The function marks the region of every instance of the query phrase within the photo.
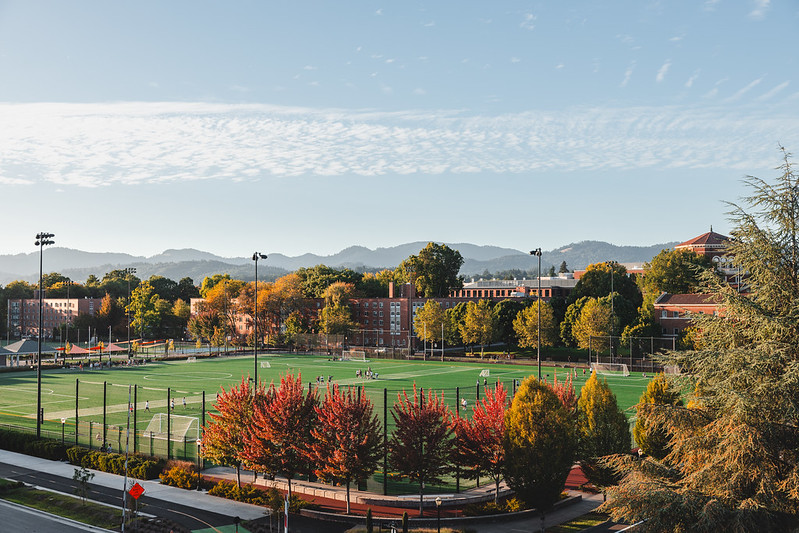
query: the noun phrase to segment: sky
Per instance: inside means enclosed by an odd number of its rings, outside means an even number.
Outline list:
[[[687,240],[710,230],[729,232],[728,205],[746,195],[743,177],[777,178],[782,147],[799,152],[799,2],[770,0],[505,2],[463,1],[412,2],[234,1],[79,1],[0,0],[0,241],[0,254],[33,252],[36,232],[54,232],[57,246],[151,256],[168,249],[195,248],[228,257],[265,253],[330,255],[355,244],[373,249],[417,241],[496,245],[520,250],[551,249],[588,239],[623,245],[644,245]]]

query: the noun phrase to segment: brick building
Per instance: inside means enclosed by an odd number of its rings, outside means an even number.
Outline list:
[[[42,304],[42,332],[43,338],[52,338],[54,329],[64,324],[71,324],[79,314],[94,315],[100,308],[102,304],[102,298],[44,298]],[[39,332],[39,298],[30,299],[9,299],[7,305],[9,331],[13,337],[38,336]]]

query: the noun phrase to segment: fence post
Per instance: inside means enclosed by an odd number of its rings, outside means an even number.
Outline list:
[[[167,460],[171,458],[170,454],[171,448],[171,399],[171,388],[167,388],[167,440],[166,444]]]
[[[106,438],[107,434],[106,431],[107,425],[106,427],[107,404],[107,383],[105,380],[103,383],[103,419],[102,442],[103,446],[106,442]]]
[[[455,406],[456,410],[456,418],[459,418],[460,396],[460,392],[459,387],[456,387],[456,402]],[[460,471],[459,464],[456,464],[456,493],[460,493]]]
[[[90,452],[92,450],[93,436],[93,421],[90,420],[89,423],[88,440],[89,444],[89,448]]]
[[[79,380],[80,379],[76,378],[75,393],[75,445],[77,446],[79,443],[78,438],[79,440],[79,403],[78,405],[79,399]]]
[[[384,495],[388,495],[387,478],[388,474],[387,463],[387,417],[388,413],[387,402],[387,388],[384,388],[384,411],[383,415],[384,421],[384,436],[383,442],[384,446],[383,455],[383,489]]]
[[[133,391],[134,395],[133,408],[133,427],[134,431],[133,440],[133,453],[135,454],[137,451],[137,385],[134,385]]]

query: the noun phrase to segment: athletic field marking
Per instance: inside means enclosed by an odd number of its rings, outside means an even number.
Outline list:
[[[143,376],[143,380],[158,380],[181,381],[204,381],[210,379],[229,379],[233,377],[233,374],[220,372],[203,372],[183,372],[181,376],[169,375],[147,375]]]

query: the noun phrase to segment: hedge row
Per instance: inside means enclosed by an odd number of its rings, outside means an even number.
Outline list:
[[[63,461],[67,459],[66,448],[60,441],[43,438],[37,439],[27,432],[8,429],[0,429],[0,448],[11,451],[51,460]]]
[[[125,475],[125,455],[121,454],[92,451],[79,446],[74,446],[66,450],[66,454],[70,463],[75,465],[120,475]],[[163,459],[159,459],[137,455],[128,455],[128,476],[145,480],[157,478],[164,468],[166,463]]]

